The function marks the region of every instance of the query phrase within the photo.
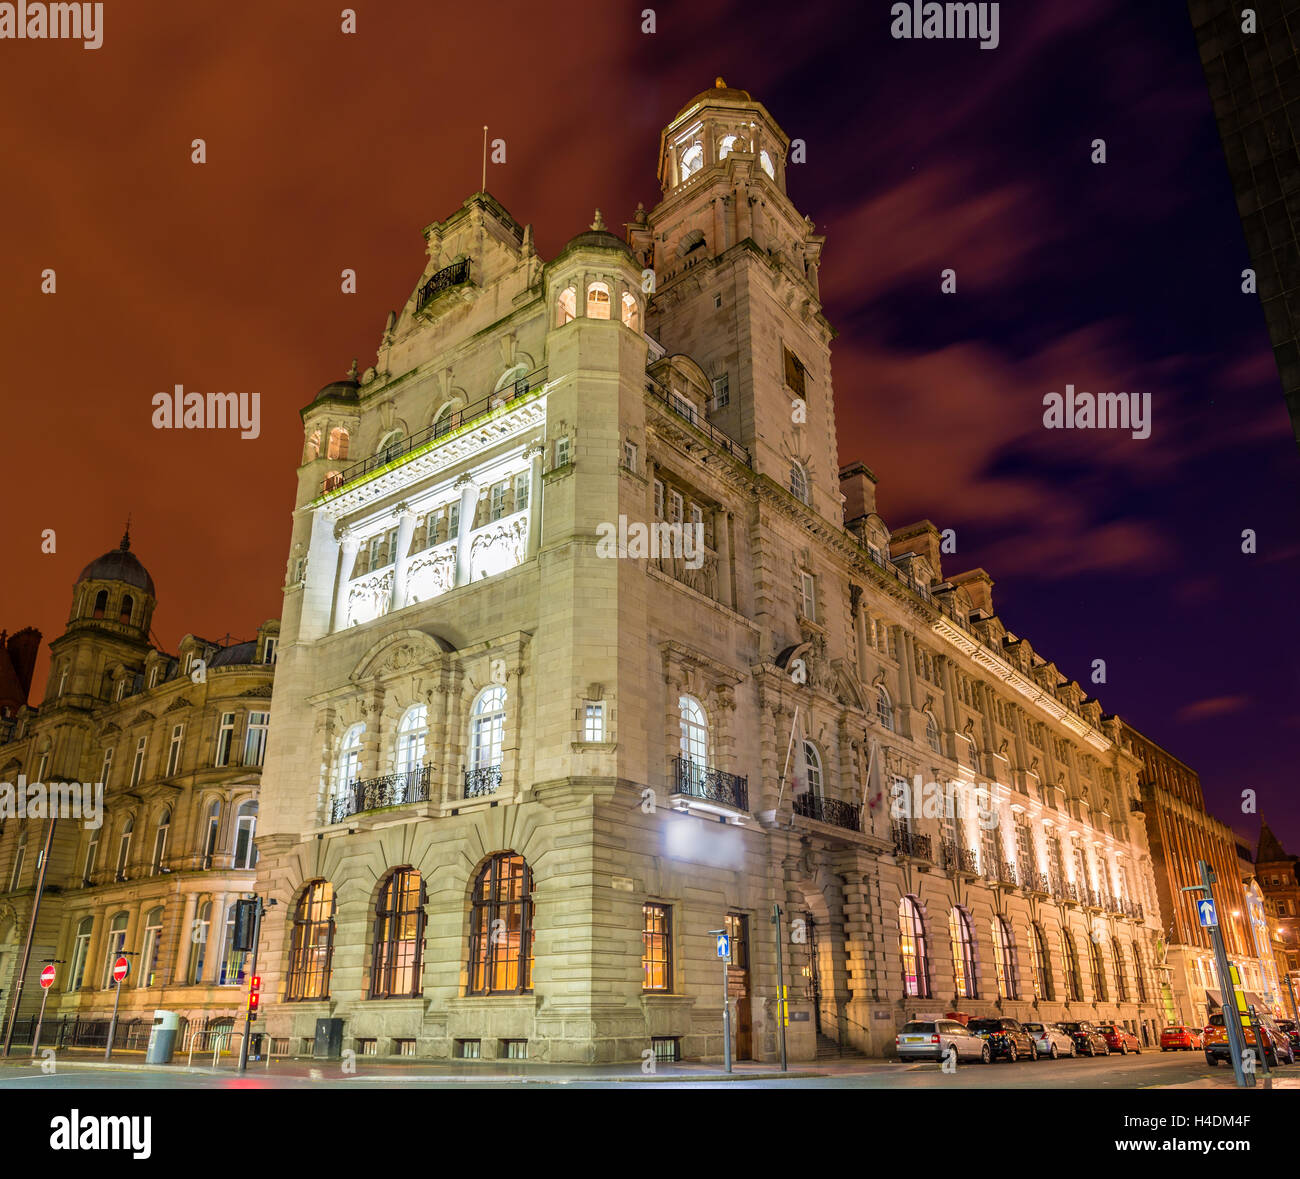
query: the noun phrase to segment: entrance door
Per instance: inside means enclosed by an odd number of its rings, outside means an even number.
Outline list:
[[[806,913],[804,917],[807,931],[807,946],[809,958],[808,973],[810,998],[813,1008],[813,1018],[817,1035],[822,1035],[821,995],[819,969],[819,950],[814,919],[810,913]]]
[[[728,994],[734,1005],[734,1056],[736,1060],[752,1060],[752,993],[750,979],[748,951],[748,920],[746,915],[731,913],[725,917],[725,927],[730,940],[731,956],[728,972]]]

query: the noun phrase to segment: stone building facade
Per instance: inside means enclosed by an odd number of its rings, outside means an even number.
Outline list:
[[[737,1058],[773,1059],[778,1051],[777,937],[782,939],[791,1059],[809,1059],[828,1041],[881,1055],[913,1012],[950,1009],[1044,1019],[1115,1018],[1149,1034],[1160,1015],[1152,962],[1159,924],[1134,756],[1116,719],[997,618],[986,572],[942,570],[942,534],[927,521],[892,532],[876,510],[872,472],[838,465],[828,324],[817,293],[823,240],[786,194],[787,137],[760,102],[720,81],[676,114],[660,138],[661,201],[614,235],[597,219],[549,261],[537,256],[531,232],[485,192],[425,231],[427,263],[405,306],[388,315],[373,366],[326,386],[306,408],[259,839],[258,889],[270,901],[261,942],[267,1031],[302,1052],[325,1019],[358,1054],[602,1061],[722,1055],[716,930],[732,934],[727,980]],[[894,814],[899,782],[957,784],[953,813]]]
[[[86,813],[58,814],[18,1017],[20,1022],[33,1016],[42,1002],[38,980],[44,961],[57,960],[57,978],[48,998],[44,1043],[66,1022],[101,1042],[116,997],[109,973],[114,957],[128,955],[132,970],[121,991],[120,1021],[139,1021],[144,1036],[157,1008],[175,1011],[192,1027],[232,1020],[243,1010],[244,956],[228,950],[226,921],[235,900],[252,892],[256,859],[257,798],[268,730],[278,622],[266,622],[252,641],[222,646],[189,634],[174,655],[158,649],[150,637],[156,595],[153,579],[123,539],[119,547],[90,563],[76,580],[67,628],[50,643],[51,670],[43,701],[0,723],[0,784],[70,783],[90,790],[103,783],[101,823]],[[28,930],[50,817],[27,812],[0,819],[0,980],[6,1018],[12,1017],[16,978]]]
[[[1285,994],[1288,1015],[1298,1019],[1293,1007],[1300,998],[1300,857],[1287,853],[1266,822],[1262,822],[1255,857],[1255,876],[1263,895],[1271,926],[1273,951],[1281,985]]]

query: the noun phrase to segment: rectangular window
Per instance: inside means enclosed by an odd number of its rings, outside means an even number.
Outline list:
[[[93,829],[88,845],[83,865],[83,882],[89,884],[92,878],[97,859],[99,844],[99,829]]]
[[[179,772],[183,737],[184,725],[177,724],[172,728],[167,765],[166,776],[171,777]]]
[[[714,410],[722,409],[729,405],[729,377],[726,373],[712,379],[712,385],[713,395],[711,407]]]
[[[527,472],[514,476],[514,511],[522,511],[527,509],[529,505],[531,476]]]
[[[269,725],[269,712],[249,712],[248,717],[243,762],[244,766],[259,766],[263,764],[266,750],[267,733]]]
[[[703,527],[703,513],[702,508],[697,505],[692,504],[689,509],[690,521],[694,525]]]
[[[235,712],[222,713],[218,734],[214,765],[218,767],[224,767],[230,764],[231,753],[235,728]]]
[[[555,443],[555,454],[554,465],[555,469],[560,469],[568,465],[570,461],[570,441],[567,435],[557,439]]]
[[[668,992],[672,990],[671,906],[657,903],[644,903],[643,908],[643,990]]]
[[[786,385],[801,398],[805,392],[805,368],[799,358],[787,347],[784,351],[784,372]]]
[[[138,739],[134,757],[130,781],[130,785],[133,789],[138,786],[142,775],[144,765],[146,745],[146,738],[142,736]]]
[[[638,453],[638,449],[635,444],[625,441],[623,444],[623,467],[634,474],[638,469],[637,461]]]
[[[660,481],[656,479],[653,484],[654,504],[654,515],[656,519],[662,519],[664,512],[664,484]]]
[[[448,506],[448,538],[449,540],[459,535],[460,509],[460,504],[458,500]]]
[[[598,743],[604,741],[604,710],[602,702],[587,701],[584,705],[583,739],[585,742]]]
[[[490,520],[495,521],[501,519],[506,513],[506,484],[502,483],[493,486],[490,490]]]
[[[440,541],[440,529],[442,521],[440,514],[431,511],[426,518],[426,547],[436,546]]]
[[[801,608],[803,616],[810,621],[816,621],[816,582],[814,576],[806,572],[801,572]]]
[[[673,523],[680,523],[683,518],[683,497],[676,490],[669,493],[669,521]]]
[[[277,638],[268,637],[265,641],[264,655],[263,662],[266,664],[273,664],[276,659]]]

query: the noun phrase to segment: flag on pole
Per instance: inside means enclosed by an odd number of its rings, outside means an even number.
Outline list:
[[[792,728],[793,752],[791,775],[792,787],[792,795],[797,796],[808,793],[810,789],[810,780],[803,725],[799,708],[796,707]]]

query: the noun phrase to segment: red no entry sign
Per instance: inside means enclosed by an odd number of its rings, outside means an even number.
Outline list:
[[[116,958],[112,968],[112,977],[114,981],[119,984],[127,978],[130,968],[129,960],[124,956]]]
[[[40,984],[43,988],[47,989],[52,986],[56,978],[56,971],[54,965],[45,966],[40,975]]]

